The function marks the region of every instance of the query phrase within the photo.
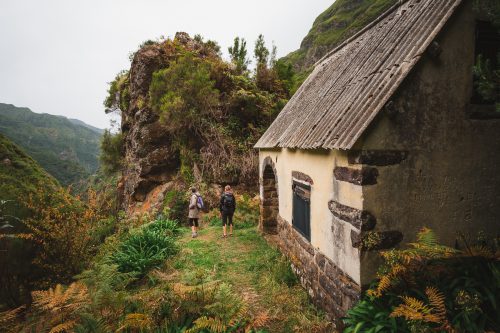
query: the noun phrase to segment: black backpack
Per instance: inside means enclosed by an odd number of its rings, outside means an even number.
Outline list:
[[[224,193],[224,199],[223,204],[225,209],[226,208],[228,210],[234,210],[235,206],[235,200],[234,195],[230,193],[226,193],[225,195]]]

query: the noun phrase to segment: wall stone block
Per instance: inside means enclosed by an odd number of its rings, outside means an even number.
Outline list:
[[[336,167],[334,170],[334,175],[337,180],[351,183],[357,185],[372,185],[377,184],[377,178],[379,174],[377,168],[368,167],[364,167],[361,169],[356,169],[345,167]]]
[[[336,201],[332,200],[328,202],[328,207],[334,216],[343,221],[349,223],[359,230],[366,231],[372,230],[376,224],[376,218],[372,214],[367,211],[358,209],[344,205]]]

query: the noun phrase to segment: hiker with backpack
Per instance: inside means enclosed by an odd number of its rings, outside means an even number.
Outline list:
[[[233,228],[233,215],[236,208],[236,201],[234,195],[230,186],[226,185],[223,193],[220,200],[220,209],[223,226],[223,237],[226,238],[227,236],[226,229],[227,223],[230,227],[230,231],[229,236],[232,236]]]
[[[191,195],[189,205],[189,212],[188,216],[190,225],[192,230],[192,238],[198,237],[198,232],[197,234],[199,223],[198,224],[199,217],[199,213],[203,208],[203,200],[200,194],[195,187],[191,187]]]

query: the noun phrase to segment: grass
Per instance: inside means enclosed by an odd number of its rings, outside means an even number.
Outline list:
[[[269,319],[264,327],[264,332],[304,332],[308,330],[314,332],[329,332],[329,322],[325,320],[323,314],[310,303],[307,293],[300,285],[290,266],[288,260],[276,249],[269,245],[266,241],[258,232],[255,226],[239,228],[236,220],[234,233],[232,237],[222,238],[222,227],[211,224],[202,227],[197,238],[191,238],[190,229],[184,229],[179,244],[181,249],[180,253],[164,266],[173,268],[176,282],[186,285],[194,285],[199,284],[200,271],[207,281],[220,281],[228,285],[252,308],[254,313],[266,313]]]

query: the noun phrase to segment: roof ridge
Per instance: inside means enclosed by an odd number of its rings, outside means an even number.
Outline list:
[[[313,68],[317,67],[319,65],[327,59],[346,45],[356,39],[374,26],[379,23],[385,18],[409,0],[398,0],[397,3],[392,6],[374,20],[367,25],[362,29],[347,39],[330,51],[317,61],[314,63]]]

